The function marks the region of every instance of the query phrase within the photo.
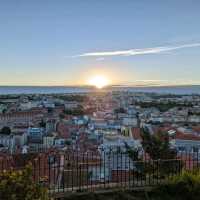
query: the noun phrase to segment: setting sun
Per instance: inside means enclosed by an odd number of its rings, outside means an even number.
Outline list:
[[[99,76],[92,77],[89,81],[89,85],[92,85],[100,89],[108,85],[109,83],[108,79],[106,77],[102,76],[99,75]]]

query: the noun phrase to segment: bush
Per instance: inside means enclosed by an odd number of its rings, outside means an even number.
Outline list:
[[[11,130],[10,127],[5,126],[5,127],[2,128],[0,132],[0,134],[10,135],[11,134]]]
[[[152,191],[152,194],[153,198],[151,199],[160,200],[199,200],[200,198],[200,171],[198,170],[194,170],[196,171],[186,171],[184,172],[180,175],[178,175],[172,178],[166,183],[162,185],[159,186]]]
[[[6,171],[0,173],[0,199],[3,200],[46,200],[48,199],[48,195],[47,190],[38,184],[34,183],[32,174],[32,170],[30,166],[27,166],[24,170]]]

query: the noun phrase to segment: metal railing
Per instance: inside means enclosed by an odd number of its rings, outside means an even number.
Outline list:
[[[49,154],[42,153],[35,155],[17,155],[20,157],[14,160],[13,156],[6,160],[4,159],[0,159],[0,171],[5,170],[15,170],[24,168],[28,161],[31,161],[33,170],[33,179],[34,181],[43,185],[49,189],[49,193],[52,195],[60,193],[80,191],[93,191],[111,188],[128,188],[152,186],[159,184],[173,176],[181,173],[184,169],[191,170],[199,167],[199,153],[187,152],[178,153],[176,159],[166,159],[152,160],[148,155],[143,154],[136,158],[132,157],[126,152],[120,152],[82,153],[74,152],[68,153],[64,152],[48,153]],[[19,158],[24,162],[17,165],[15,162],[20,162]]]

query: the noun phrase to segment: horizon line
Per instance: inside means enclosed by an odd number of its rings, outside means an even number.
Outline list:
[[[192,86],[200,86],[200,82],[199,84],[111,84],[107,85],[101,89],[112,87],[175,87]],[[85,87],[96,88],[96,87],[92,85],[84,84],[82,85],[79,84],[75,85],[0,85],[0,87],[78,87],[82,88],[80,87]]]

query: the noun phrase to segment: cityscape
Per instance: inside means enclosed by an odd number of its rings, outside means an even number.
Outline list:
[[[156,134],[160,131],[167,132],[170,137],[170,145],[178,151],[183,151],[198,152],[200,144],[200,95],[196,94],[190,95],[158,94],[154,93],[135,93],[127,91],[111,91],[107,92],[103,91],[98,91],[93,93],[73,94],[55,94],[41,95],[37,94],[23,95],[2,95],[0,98],[0,126],[1,128],[0,141],[1,146],[0,151],[4,154],[26,154],[30,152],[34,152],[38,153],[44,150],[67,151],[84,153],[93,152],[98,154],[100,149],[108,150],[111,148],[115,149],[119,147],[124,149],[126,143],[132,147],[142,151],[141,139],[140,132],[145,128],[152,134]]]
[[[158,1],[134,0],[116,1],[112,0],[106,1],[89,0],[83,1],[63,1],[43,0],[37,1],[14,0],[6,1],[0,0],[0,126],[0,200],[70,200],[79,199],[103,200],[200,200],[200,59],[200,37],[199,14],[200,4],[198,0],[191,1],[181,0]]]
[[[11,169],[25,167],[28,162],[33,163],[35,174],[35,180],[42,181],[51,188],[60,191],[72,191],[80,189],[98,189],[105,185],[109,187],[121,186],[124,187],[131,184],[138,186],[142,184],[150,185],[161,180],[156,177],[152,179],[142,177],[141,167],[138,162],[150,162],[151,150],[158,148],[161,152],[167,150],[162,148],[161,144],[154,143],[153,137],[158,138],[167,137],[168,151],[174,151],[176,156],[171,158],[171,154],[167,155],[158,152],[154,155],[156,159],[151,166],[154,166],[158,159],[162,159],[169,168],[166,173],[174,174],[180,171],[180,162],[183,162],[186,169],[192,169],[198,165],[200,146],[200,94],[185,95],[150,93],[123,91],[115,91],[94,89],[95,92],[74,94],[40,94],[18,95],[2,95],[0,98],[0,125],[1,129],[0,138],[0,165],[2,171]],[[149,147],[145,146],[145,133],[149,134],[148,142],[155,146]],[[141,161],[131,159],[130,149],[137,153],[136,158]],[[154,173],[161,173],[156,166]],[[174,170],[174,158],[177,162]],[[169,166],[172,160],[173,166]]]

